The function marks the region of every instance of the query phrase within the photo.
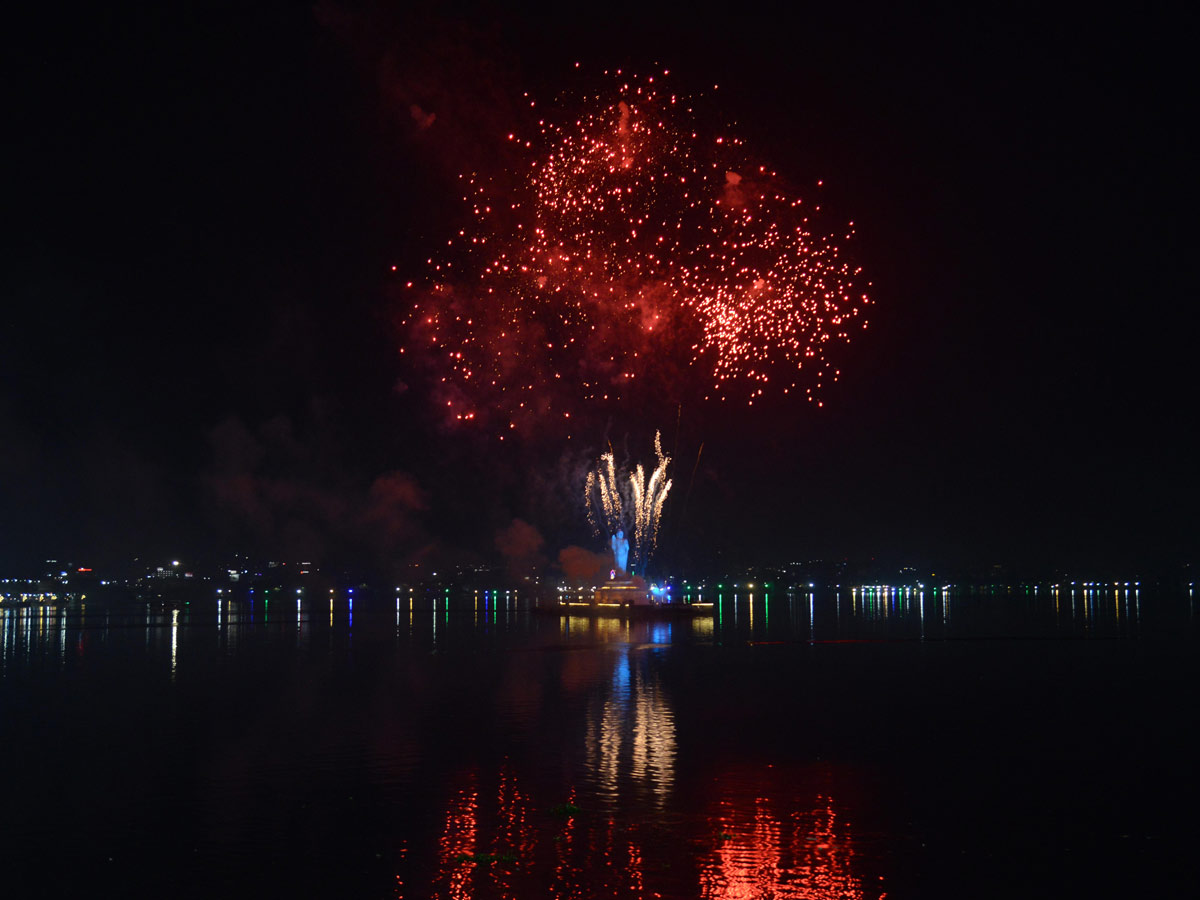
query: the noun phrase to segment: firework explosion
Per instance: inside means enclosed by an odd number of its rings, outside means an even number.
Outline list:
[[[655,439],[656,466],[647,479],[645,467],[639,463],[632,474],[618,471],[611,450],[600,458],[595,469],[588,471],[585,486],[585,502],[590,523],[596,536],[610,535],[622,530],[631,532],[634,564],[644,568],[652,557],[657,544],[658,529],[666,498],[673,483],[665,474],[671,459],[662,450],[660,433],[656,432]],[[626,519],[626,509],[631,510],[632,529]],[[627,492],[622,492],[622,485],[627,485]]]
[[[587,98],[579,115],[537,119],[529,137],[507,134],[505,175],[461,175],[471,222],[448,241],[444,255],[430,258],[428,289],[414,289],[402,322],[410,348],[433,357],[443,390],[441,401],[453,421],[498,414],[501,433],[550,417],[568,419],[581,402],[618,403],[640,389],[678,394],[681,379],[699,388],[700,397],[754,401],[770,388],[815,400],[822,385],[837,378],[826,352],[867,323],[860,312],[871,301],[855,284],[861,271],[839,256],[839,241],[812,233],[807,204],[778,187],[778,173],[751,162],[740,138],[703,132],[693,102],[665,88],[666,72],[646,78],[617,74],[609,92]]]

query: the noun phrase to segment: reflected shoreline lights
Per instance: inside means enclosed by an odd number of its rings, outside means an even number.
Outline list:
[[[815,644],[861,640],[950,640],[991,635],[999,627],[1005,634],[1064,638],[1134,637],[1145,633],[1145,604],[1152,601],[1156,614],[1149,627],[1157,628],[1164,612],[1195,617],[1194,593],[1180,591],[1176,608],[1171,590],[1146,591],[1137,585],[1066,584],[979,590],[874,586],[761,593],[716,591],[694,616],[672,620],[678,628],[676,639],[723,642],[780,640]],[[487,626],[520,633],[538,628],[529,615],[538,609],[536,600],[504,591],[452,592],[447,589],[427,594],[423,610],[410,590],[405,628],[402,597],[387,596],[387,605],[354,602],[355,595],[330,592],[327,613],[319,600],[297,593],[295,618],[270,614],[269,596],[218,594],[210,605],[196,602],[175,607],[143,603],[124,607],[100,605],[98,617],[90,605],[0,605],[0,667],[27,663],[34,652],[51,654],[62,667],[72,664],[68,647],[87,644],[83,637],[113,625],[136,622],[144,628],[146,648],[161,647],[165,673],[178,668],[189,640],[215,626],[224,656],[233,655],[247,629],[272,631],[294,622],[289,631],[297,645],[310,646],[314,626],[318,633],[346,631],[347,639],[357,625],[372,630],[385,608],[396,639],[441,646]],[[560,616],[564,637],[589,635],[604,641],[628,641],[633,631],[614,631],[606,622],[629,620],[620,609],[605,607],[586,617]],[[656,617],[651,613],[644,624],[648,629]],[[549,624],[554,618],[534,617]]]

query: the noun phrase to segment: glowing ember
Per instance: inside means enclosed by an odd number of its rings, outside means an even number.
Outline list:
[[[838,241],[812,232],[805,202],[780,188],[777,172],[750,162],[741,140],[727,134],[705,134],[690,102],[663,87],[661,78],[624,77],[617,71],[610,95],[589,97],[580,115],[538,120],[536,138],[508,134],[505,144],[515,162],[504,176],[462,175],[472,222],[448,242],[445,256],[429,259],[430,285],[412,301],[403,323],[413,345],[432,353],[440,368],[446,409],[455,420],[470,420],[485,409],[505,415],[502,430],[548,415],[567,419],[580,401],[616,403],[638,390],[678,391],[677,373],[687,368],[700,375],[701,397],[753,401],[768,390],[801,391],[812,401],[824,383],[839,376],[826,354],[834,343],[849,341],[853,329],[867,327],[862,310],[871,301],[855,284],[861,270],[840,259]]]

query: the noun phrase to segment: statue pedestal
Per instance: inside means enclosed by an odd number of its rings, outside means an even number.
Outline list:
[[[611,579],[596,589],[593,600],[597,605],[644,606],[651,605],[651,594],[644,580],[636,576],[626,576]]]

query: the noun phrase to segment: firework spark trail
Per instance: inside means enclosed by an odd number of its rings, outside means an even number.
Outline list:
[[[639,463],[631,474],[618,470],[612,450],[602,455],[595,468],[588,471],[585,484],[585,502],[589,521],[596,537],[611,535],[620,530],[627,530],[625,517],[627,508],[633,522],[631,538],[632,554],[635,565],[644,567],[652,557],[656,548],[658,531],[666,498],[673,484],[665,475],[671,459],[662,451],[660,431],[655,434],[656,466],[647,479],[646,467]],[[627,499],[622,493],[622,485],[628,489]]]
[[[596,536],[610,535],[623,528],[623,505],[614,458],[614,454],[610,451],[602,456],[598,468],[587,473],[585,489],[585,500],[589,522]]]
[[[448,241],[444,255],[428,258],[431,287],[412,303],[403,323],[413,346],[433,354],[441,368],[448,414],[465,421],[489,406],[508,417],[502,428],[550,415],[568,419],[579,401],[619,401],[672,365],[707,374],[704,396],[755,401],[770,387],[785,393],[802,390],[809,401],[838,374],[827,353],[866,323],[862,310],[871,301],[856,285],[862,271],[840,257],[839,241],[814,233],[806,203],[779,187],[777,173],[750,160],[740,138],[703,133],[692,102],[663,87],[667,73],[644,78],[616,73],[612,92],[588,97],[579,116],[537,119],[537,137],[506,136],[515,161],[506,176],[464,175],[464,196],[473,222]]]
[[[656,431],[655,446],[657,465],[647,484],[643,466],[639,464],[630,479],[634,504],[635,528],[634,556],[637,564],[645,568],[656,549],[658,528],[664,503],[673,481],[666,478],[666,469],[671,459],[662,452],[660,434]]]

